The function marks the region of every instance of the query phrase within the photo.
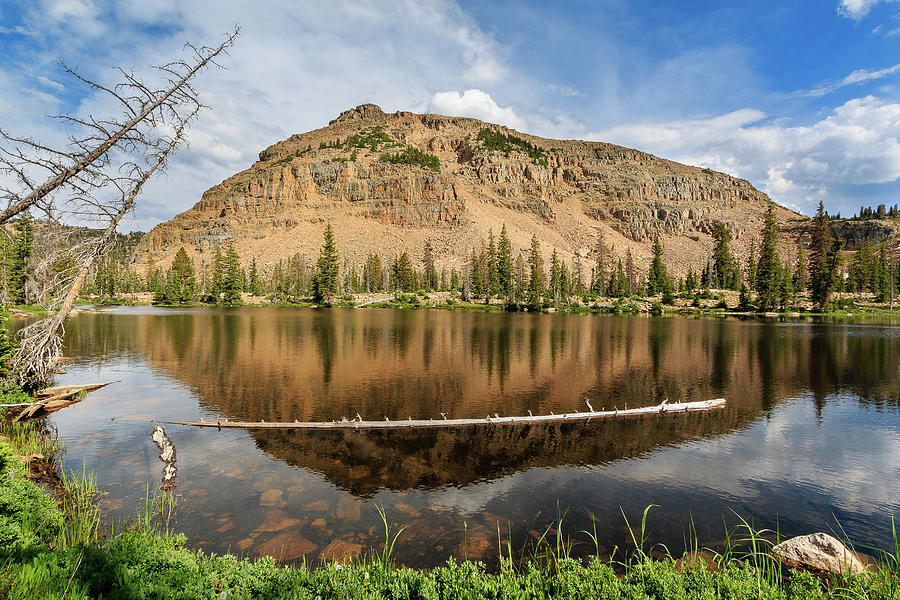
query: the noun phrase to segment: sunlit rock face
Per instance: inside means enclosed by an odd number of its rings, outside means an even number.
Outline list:
[[[709,233],[717,222],[724,222],[734,232],[733,250],[741,257],[760,232],[763,216],[772,201],[749,182],[726,174],[680,164],[639,151],[605,143],[543,139],[472,119],[400,112],[388,115],[369,103],[345,112],[324,128],[296,135],[260,151],[258,163],[207,190],[193,208],[158,226],[145,236],[137,252],[138,269],[167,266],[181,246],[199,263],[208,264],[216,247],[233,242],[247,265],[254,257],[264,270],[296,254],[312,259],[316,255],[326,223],[332,223],[341,255],[360,265],[370,251],[387,257],[405,251],[419,257],[426,240],[431,241],[439,266],[453,267],[493,231],[496,236],[505,223],[515,249],[525,249],[534,234],[548,253],[555,248],[563,259],[592,260],[601,237],[611,257],[623,257],[630,249],[639,268],[647,266],[653,241],[660,237],[674,273],[703,269],[712,243]],[[409,149],[433,156],[439,171],[425,166],[384,162],[382,158]],[[509,136],[504,146],[486,142],[484,132]],[[776,216],[783,224],[799,216],[776,205]]]

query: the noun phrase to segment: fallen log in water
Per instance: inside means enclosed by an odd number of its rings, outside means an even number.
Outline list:
[[[386,297],[368,301],[354,306],[354,308],[362,308],[369,305],[380,303],[387,303],[393,300],[394,296],[386,296]]]
[[[103,383],[99,384],[68,385],[49,387],[35,392],[35,398],[49,397],[74,391],[78,392],[83,390],[86,393],[91,392],[109,385],[111,383]]]
[[[177,474],[176,459],[176,451],[174,445],[162,426],[154,426],[151,436],[152,441],[156,444],[160,451],[159,459],[165,464],[160,482],[160,489],[165,490],[170,490],[175,488],[175,479]]]
[[[576,422],[643,417],[651,417],[688,412],[708,411],[725,407],[725,398],[711,400],[669,404],[667,401],[655,406],[631,409],[605,411],[594,411],[588,400],[584,400],[591,410],[584,412],[577,411],[563,414],[533,415],[508,417],[490,416],[483,419],[453,419],[401,420],[365,421],[357,414],[355,419],[326,422],[247,422],[223,420],[213,421],[177,422],[165,421],[166,424],[205,427],[253,429],[377,429],[454,427],[488,425],[509,425],[543,423]]]
[[[81,401],[84,397],[88,393],[109,385],[109,383],[93,384],[58,386],[44,389],[35,393],[35,397],[43,399],[32,403],[25,403],[5,405],[0,406],[5,407],[21,406],[25,407],[12,421],[18,421],[51,413]]]

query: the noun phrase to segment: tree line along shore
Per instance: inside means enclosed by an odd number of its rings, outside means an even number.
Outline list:
[[[874,245],[865,239],[852,254],[843,250],[843,242],[832,233],[832,220],[821,205],[813,221],[809,243],[779,251],[779,229],[772,210],[768,212],[760,241],[741,259],[730,251],[731,233],[722,222],[712,230],[713,248],[702,271],[673,276],[659,239],[655,241],[649,270],[639,272],[629,250],[623,258],[615,258],[601,237],[590,261],[575,259],[568,265],[553,248],[548,262],[539,241],[533,237],[528,249],[513,249],[504,225],[462,258],[460,268],[437,268],[432,244],[426,241],[419,257],[403,252],[393,257],[370,253],[362,265],[343,260],[329,224],[318,257],[314,262],[298,254],[263,272],[254,258],[247,265],[231,244],[216,249],[210,265],[198,268],[182,247],[168,269],[152,268],[142,277],[128,264],[128,248],[118,247],[96,262],[80,294],[83,301],[104,304],[130,303],[138,299],[160,305],[212,304],[230,306],[246,303],[341,305],[376,304],[379,299],[392,304],[506,308],[510,310],[643,310],[719,308],[746,312],[868,310],[891,308],[900,282],[898,259],[886,242]],[[47,304],[46,277],[70,267],[64,252],[48,268],[36,269],[32,257],[34,234],[29,216],[15,222],[15,233],[0,241],[2,293],[7,304]]]

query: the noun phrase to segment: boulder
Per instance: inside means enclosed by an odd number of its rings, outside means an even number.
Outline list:
[[[772,550],[772,554],[784,564],[792,568],[821,573],[846,573],[857,574],[865,572],[866,568],[854,552],[846,547],[837,539],[827,534],[821,532],[802,536],[794,537],[775,546]]]

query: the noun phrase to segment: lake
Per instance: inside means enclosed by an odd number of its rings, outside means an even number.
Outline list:
[[[585,410],[585,397],[598,409],[726,397],[725,410],[634,421],[414,431],[332,432],[221,430],[165,426],[177,450],[175,530],[186,533],[189,546],[219,553],[269,554],[290,562],[364,552],[385,540],[379,507],[396,527],[407,525],[393,555],[398,562],[417,567],[435,566],[451,556],[496,564],[498,547],[526,554],[559,514],[576,556],[595,551],[584,531],[597,531],[601,554],[628,547],[630,539],[622,512],[635,525],[648,504],[650,541],[680,553],[692,523],[702,545],[721,545],[725,527],[744,519],[787,536],[825,530],[860,544],[889,547],[891,516],[900,505],[900,330],[886,320],[813,322],[369,309],[207,308],[173,309],[138,307],[80,313],[66,325],[64,370],[56,383],[116,382],[50,417],[65,447],[64,469],[96,471],[107,519],[127,519],[143,508],[146,491],[158,488],[163,466],[151,438],[151,423],[185,420],[300,421],[350,419],[462,418]]]

